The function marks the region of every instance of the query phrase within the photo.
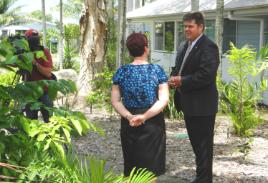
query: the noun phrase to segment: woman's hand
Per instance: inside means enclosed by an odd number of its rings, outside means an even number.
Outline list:
[[[142,114],[137,114],[139,115],[134,115],[132,119],[130,120],[129,125],[133,127],[136,127],[141,125],[144,124],[144,123],[146,120],[145,116]]]

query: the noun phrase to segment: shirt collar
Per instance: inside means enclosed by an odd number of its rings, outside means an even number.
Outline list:
[[[203,35],[203,33],[199,35],[191,44],[191,48],[193,48],[197,42]]]

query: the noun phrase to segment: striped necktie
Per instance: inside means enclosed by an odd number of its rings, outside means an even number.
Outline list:
[[[180,69],[178,73],[179,77],[181,75],[183,68],[185,64],[187,58],[191,50],[191,44],[192,44],[189,40],[188,42],[188,46],[183,59]]]

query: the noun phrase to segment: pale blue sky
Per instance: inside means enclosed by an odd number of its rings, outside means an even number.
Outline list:
[[[37,10],[42,10],[42,1],[40,0],[16,0],[18,1],[14,3],[14,6],[24,6],[21,8],[21,12],[24,13],[28,13]],[[60,0],[45,0],[46,12],[47,13],[52,13],[52,15],[54,19],[59,19],[59,12],[52,12],[51,9],[53,7],[54,7],[59,4]],[[64,21],[65,22],[74,23],[78,23],[78,20],[74,20],[69,18],[65,18]],[[66,0],[62,0],[64,1]]]
[[[29,12],[37,10],[41,10],[42,8],[42,1],[40,0],[17,0],[14,5],[17,6],[21,6],[19,5],[24,6],[21,9],[22,12]],[[59,5],[59,0],[45,0],[46,6],[46,12],[50,12],[51,7],[56,6],[58,3]]]

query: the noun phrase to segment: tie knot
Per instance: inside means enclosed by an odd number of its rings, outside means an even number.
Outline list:
[[[188,41],[188,47],[192,45],[192,42],[190,41]]]

